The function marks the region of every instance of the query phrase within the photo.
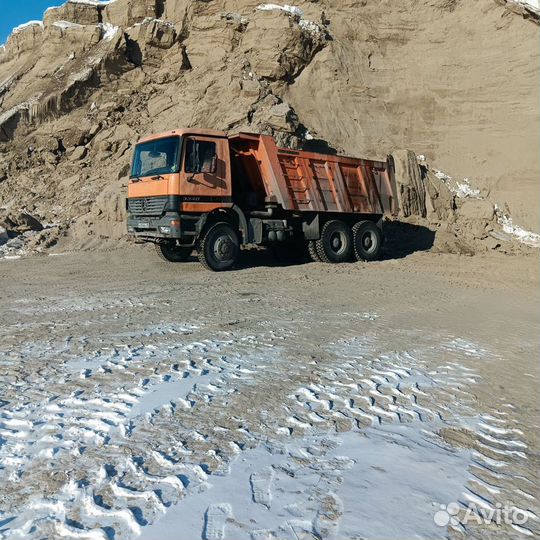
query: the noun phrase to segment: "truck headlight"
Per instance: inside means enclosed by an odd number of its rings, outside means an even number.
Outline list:
[[[171,227],[169,226],[160,226],[159,229],[161,233],[166,234],[170,234],[171,232]]]

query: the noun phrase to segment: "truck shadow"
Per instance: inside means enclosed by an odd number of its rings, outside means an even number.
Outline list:
[[[429,250],[434,245],[435,232],[424,226],[395,221],[385,223],[385,242],[381,251],[380,261],[399,259],[404,258],[416,252]],[[277,258],[271,249],[243,250],[236,266],[238,270],[253,267],[283,267],[307,265],[313,263],[307,253],[299,253],[293,258]]]
[[[387,260],[404,258],[416,252],[423,251],[427,251],[433,247],[436,233],[427,227],[398,221],[391,221],[384,224],[385,239],[380,260]]]

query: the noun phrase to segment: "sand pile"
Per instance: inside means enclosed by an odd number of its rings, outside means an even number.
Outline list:
[[[286,5],[246,0],[115,0],[104,4],[91,0],[70,0],[61,7],[48,9],[42,22],[17,28],[0,51],[0,223],[11,240],[23,233],[32,236],[33,248],[49,247],[59,240],[62,248],[100,248],[124,243],[124,196],[132,144],[142,135],[183,126],[209,127],[232,131],[245,130],[273,134],[280,144],[380,159],[399,148],[411,148],[430,165],[416,170],[416,160],[402,151],[403,215],[425,221],[441,238],[448,232],[466,243],[471,226],[458,224],[478,219],[471,250],[478,250],[477,239],[494,244],[491,232],[501,233],[503,218],[538,233],[538,92],[539,88],[538,11],[520,2],[440,0],[304,1]],[[454,178],[470,178],[472,197],[459,198],[437,172],[441,169]],[[23,212],[41,224],[42,230],[21,231],[10,223]]]

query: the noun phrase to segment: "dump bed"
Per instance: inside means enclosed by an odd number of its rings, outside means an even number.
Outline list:
[[[254,190],[265,195],[265,199],[275,201],[286,210],[324,212],[340,212],[379,215],[396,212],[396,192],[393,168],[389,162],[385,162],[291,150],[277,147],[272,137],[263,135],[241,134],[230,138],[232,158],[239,160]]]

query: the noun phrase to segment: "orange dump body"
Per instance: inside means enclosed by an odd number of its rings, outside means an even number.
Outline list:
[[[394,172],[391,163],[286,149],[277,146],[271,136],[242,134],[229,138],[231,147],[231,159],[239,162],[254,191],[267,200],[279,204],[284,210],[295,211],[353,213],[379,215],[397,212],[397,200],[395,190]]]

